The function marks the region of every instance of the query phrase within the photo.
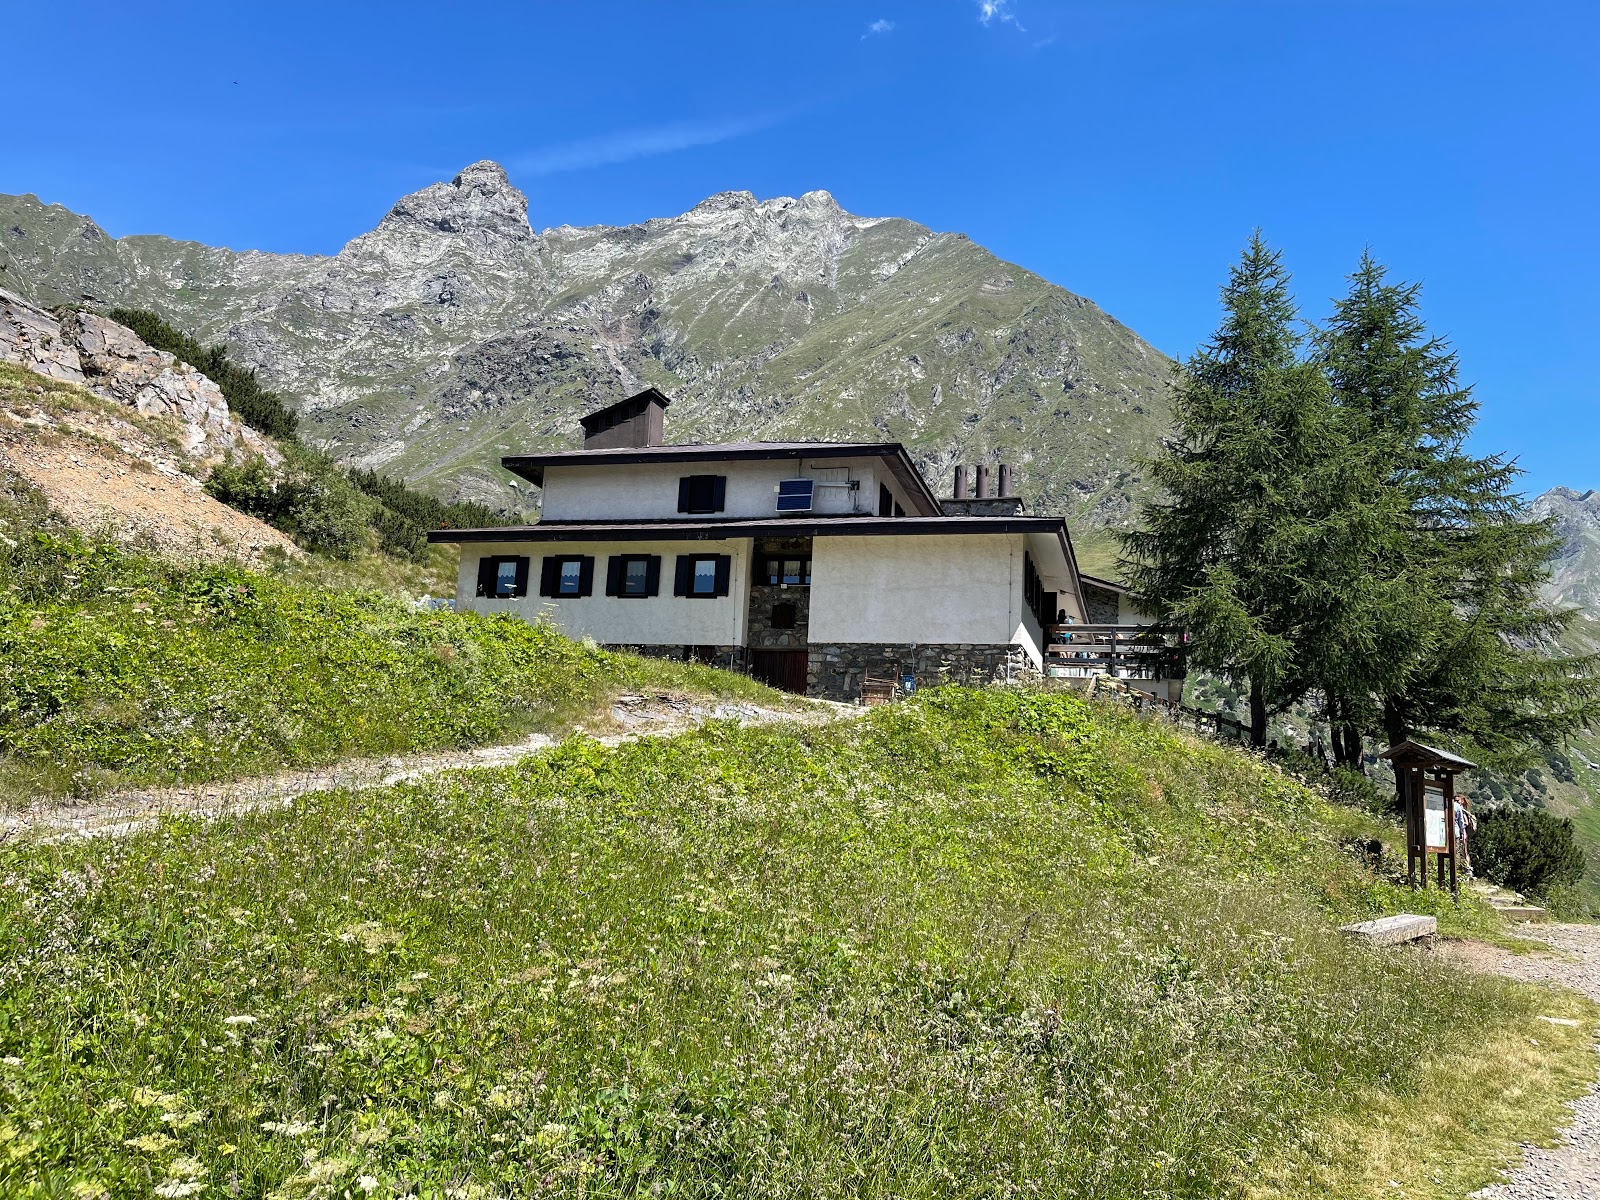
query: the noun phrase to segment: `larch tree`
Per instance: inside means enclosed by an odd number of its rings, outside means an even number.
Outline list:
[[[1489,762],[1510,765],[1536,745],[1552,746],[1577,729],[1600,720],[1600,663],[1595,656],[1564,653],[1560,641],[1572,615],[1549,606],[1540,595],[1557,542],[1547,525],[1531,521],[1514,486],[1519,470],[1500,456],[1475,456],[1464,447],[1478,412],[1469,388],[1460,384],[1458,358],[1445,342],[1428,334],[1418,311],[1419,285],[1388,282],[1382,265],[1365,254],[1318,342],[1317,355],[1348,442],[1360,448],[1365,490],[1389,527],[1368,546],[1366,590],[1383,598],[1364,644],[1335,646],[1319,684],[1328,700],[1337,754],[1359,764],[1361,732],[1381,733],[1393,746],[1413,734],[1438,735],[1469,746]]]
[[[1187,634],[1186,661],[1248,687],[1252,744],[1265,745],[1269,715],[1299,700],[1316,682],[1316,648],[1347,618],[1348,596],[1338,585],[1355,542],[1344,527],[1355,511],[1347,501],[1363,476],[1350,468],[1350,450],[1317,366],[1303,359],[1297,312],[1279,253],[1269,248],[1257,233],[1222,288],[1223,320],[1211,340],[1176,370],[1175,386],[1176,435],[1148,466],[1158,494],[1142,506],[1140,527],[1122,538],[1126,579],[1169,627],[1181,627]]]

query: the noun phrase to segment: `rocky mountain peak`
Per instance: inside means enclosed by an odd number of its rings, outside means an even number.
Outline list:
[[[752,208],[758,204],[753,192],[745,190],[731,190],[715,194],[697,204],[690,212],[708,214]]]
[[[463,233],[483,233],[518,241],[531,240],[534,236],[528,221],[527,196],[511,184],[504,169],[493,161],[483,160],[466,167],[448,183],[436,183],[403,197],[385,217],[378,229],[401,227],[451,235]]]

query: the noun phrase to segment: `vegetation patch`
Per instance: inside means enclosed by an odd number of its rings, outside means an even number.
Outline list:
[[[16,801],[63,793],[85,795],[114,785],[204,781],[366,755],[485,744],[603,714],[618,689],[651,688],[779,702],[777,694],[747,679],[697,666],[641,659],[570,641],[548,626],[510,618],[428,611],[375,591],[321,588],[231,566],[186,566],[64,533],[34,532],[0,541],[0,796]]]
[[[388,789],[304,797],[293,810],[176,820],[127,839],[0,848],[0,1189],[14,1195],[463,1196],[1230,1196],[1272,1171],[1297,1131],[1364,1103],[1410,1106],[1431,1081],[1420,1050],[1460,1055],[1548,1009],[1544,992],[1462,973],[1432,956],[1369,950],[1338,935],[1337,922],[1384,911],[1394,897],[1338,847],[1352,820],[1261,762],[1059,694],[947,689],[821,729],[709,727],[692,735],[606,747],[580,738],[510,769],[461,773]],[[1458,1085],[1480,1093],[1510,1082],[1492,1067]]]

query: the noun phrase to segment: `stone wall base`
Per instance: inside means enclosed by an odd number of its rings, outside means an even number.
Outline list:
[[[869,675],[876,679],[897,679],[912,674],[919,689],[947,683],[981,685],[1038,674],[1037,668],[1022,648],[1012,644],[876,644],[858,643],[826,644],[812,643],[809,648],[808,695],[847,702],[861,698],[863,679]]]
[[[720,668],[744,673],[748,666],[747,650],[743,647],[730,645],[722,646],[672,645],[638,645],[608,644],[607,649],[632,653],[643,657],[676,661],[693,661]]]

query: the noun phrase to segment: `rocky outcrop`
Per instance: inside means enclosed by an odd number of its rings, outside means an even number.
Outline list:
[[[202,462],[214,462],[229,454],[259,454],[277,463],[282,457],[270,441],[243,424],[232,412],[215,382],[169,353],[152,348],[129,329],[105,317],[73,309],[51,314],[8,292],[0,291],[0,357],[16,361],[36,372],[65,382],[80,383],[100,397],[133,409],[145,416],[165,419],[176,431],[186,456]]]

